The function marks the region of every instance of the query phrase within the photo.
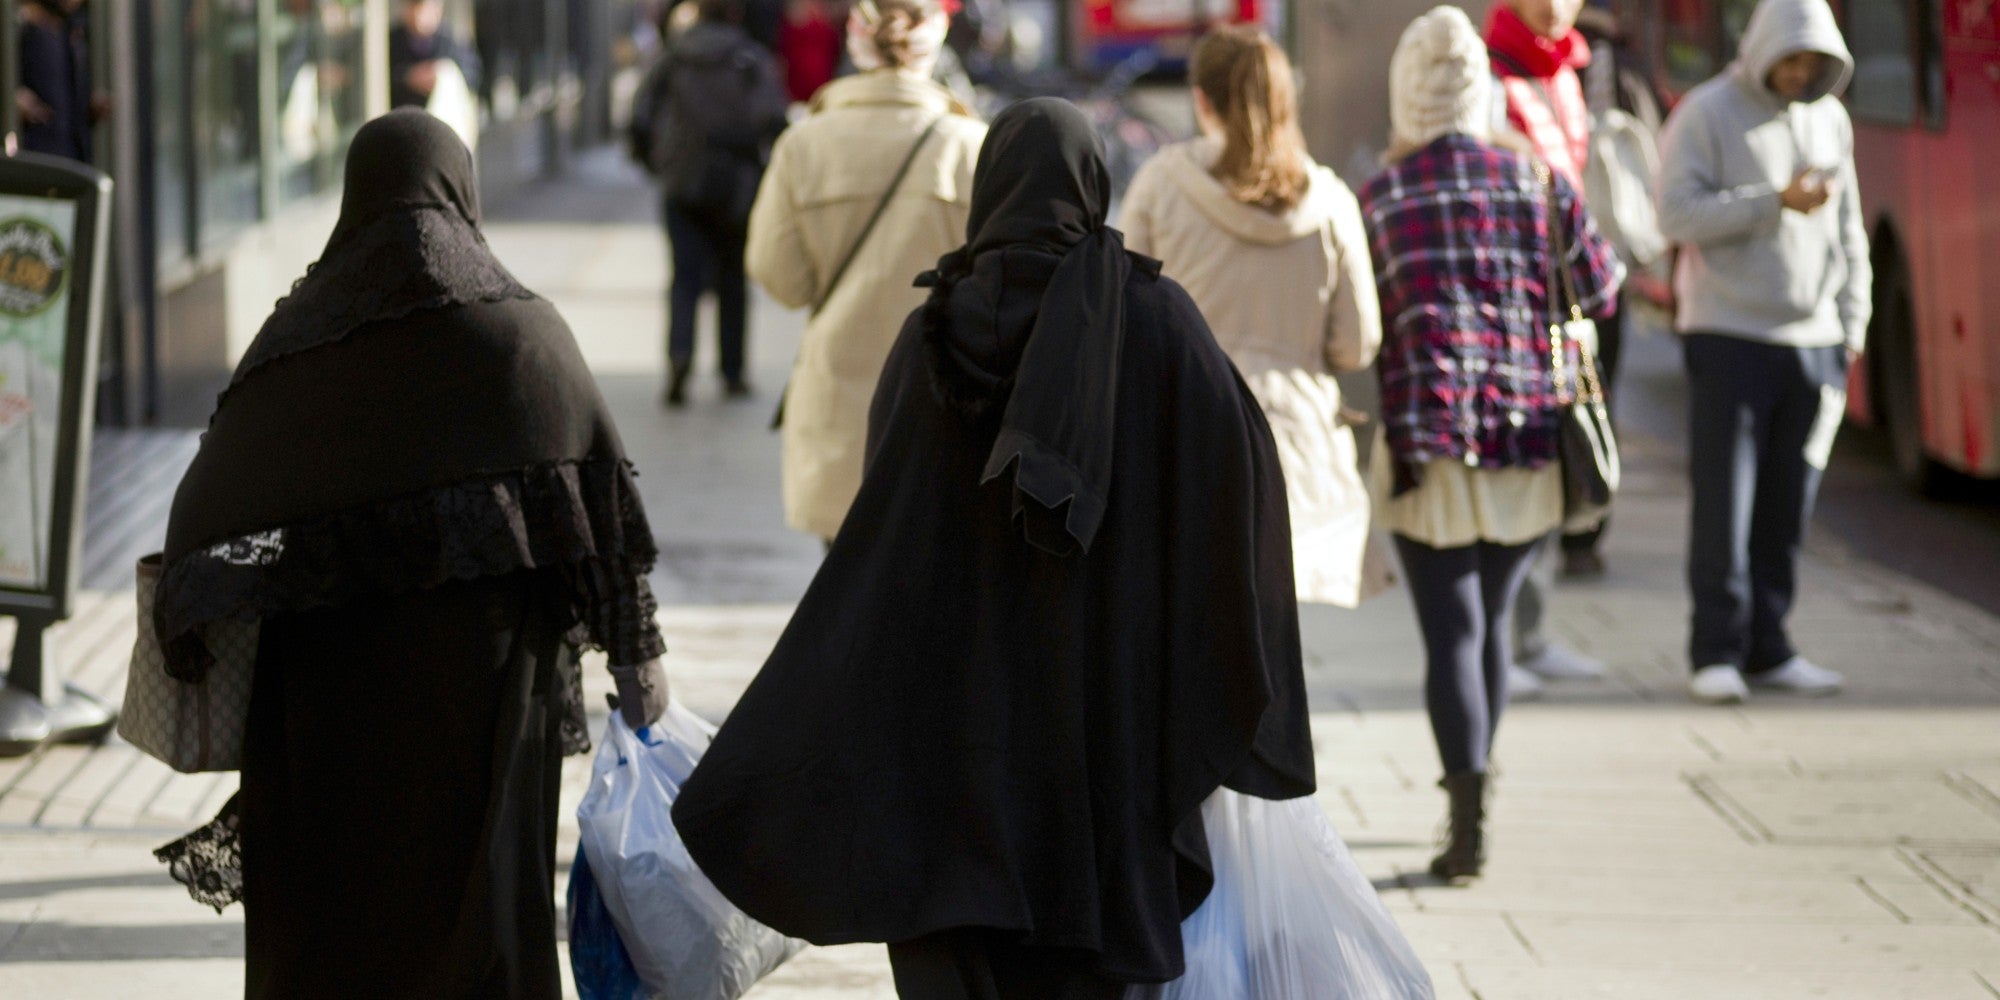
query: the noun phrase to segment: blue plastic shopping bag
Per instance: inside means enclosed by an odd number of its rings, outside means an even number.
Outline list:
[[[643,985],[606,906],[590,868],[584,847],[579,846],[570,875],[567,899],[570,961],[580,1000],[651,1000],[651,993]]]

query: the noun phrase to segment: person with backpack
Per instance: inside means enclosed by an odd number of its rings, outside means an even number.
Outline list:
[[[784,127],[789,103],[774,57],[742,28],[743,0],[697,0],[698,20],[674,40],[649,71],[635,99],[630,138],[633,155],[661,182],[663,215],[672,254],[666,405],[683,406],[693,365],[697,303],[712,290],[718,299],[720,367],[729,398],[745,398],[752,393],[744,371],[748,309],[744,256],[750,210],[765,170],[771,144]]]
[[[1374,360],[1382,332],[1368,244],[1358,204],[1344,182],[1310,158],[1300,127],[1292,67],[1282,50],[1258,28],[1248,26],[1219,29],[1204,36],[1191,56],[1190,75],[1202,137],[1165,148],[1140,168],[1126,196],[1120,221],[1132,251],[1160,258],[1165,273],[1184,284],[1262,406],[1279,443],[1287,487],[1299,601],[1350,607],[1389,581],[1386,561],[1378,556],[1367,574],[1370,506],[1347,410],[1333,373],[1360,371]]]
[[[1591,60],[1590,48],[1575,26],[1583,0],[1496,0],[1489,12],[1483,34],[1492,74],[1495,139],[1523,149],[1580,192],[1589,155],[1590,117],[1579,73]],[[1555,532],[1537,555],[1534,568],[1522,587],[1514,622],[1516,663],[1509,673],[1509,684],[1516,698],[1539,696],[1545,680],[1589,679],[1605,674],[1604,663],[1552,640],[1545,630],[1546,606],[1554,583],[1551,556],[1561,532]],[[1600,331],[1618,325],[1615,315],[1599,322]]]
[[[946,31],[947,14],[938,0],[864,0],[850,13],[845,34],[852,59],[867,70],[824,85],[810,105],[811,115],[781,136],[751,216],[748,253],[749,273],[773,298],[788,306],[812,308],[783,406],[783,496],[788,526],[828,540],[836,535],[860,486],[870,399],[900,323],[925,297],[911,280],[962,241],[969,212],[973,169],[987,128],[948,91],[929,79]]]

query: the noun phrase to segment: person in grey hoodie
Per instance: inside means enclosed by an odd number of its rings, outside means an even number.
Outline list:
[[[1752,686],[1803,693],[1833,694],[1843,678],[1798,656],[1785,627],[1796,594],[1798,548],[1845,403],[1846,372],[1863,345],[1871,307],[1871,268],[1853,161],[1851,120],[1836,96],[1851,77],[1853,62],[1826,0],[1761,0],[1746,30],[1738,58],[1727,71],[1690,92],[1669,119],[1662,138],[1658,220],[1665,236],[1683,246],[1676,279],[1689,390],[1692,510],[1688,576],[1694,606],[1690,644],[1693,697],[1711,703],[1741,702]]]

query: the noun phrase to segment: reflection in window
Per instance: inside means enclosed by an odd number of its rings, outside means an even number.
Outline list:
[[[1917,106],[1917,74],[1913,59],[1907,5],[1903,0],[1850,0],[1847,36],[1856,61],[1855,74],[1849,91],[1851,108],[1857,118],[1892,124],[1913,124]]]
[[[191,36],[189,0],[149,0],[152,25],[152,75],[151,86],[155,225],[157,229],[157,251],[162,262],[183,258],[190,250],[190,206],[187,162],[188,144],[186,116],[187,46]]]
[[[258,77],[258,24],[256,0],[191,0],[191,33],[198,41],[202,57],[196,64],[193,81],[195,137],[200,172],[201,238],[207,244],[259,219],[260,213],[260,181],[258,173],[261,140]]]
[[[364,112],[363,65],[363,0],[284,0],[277,13],[273,32],[277,57],[277,97],[276,118],[279,200],[288,202],[329,189],[337,182],[347,141],[360,124]]]

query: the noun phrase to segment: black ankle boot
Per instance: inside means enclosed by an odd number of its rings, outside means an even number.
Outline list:
[[[1479,876],[1485,857],[1483,835],[1488,775],[1483,772],[1463,772],[1445,776],[1438,785],[1448,793],[1449,803],[1448,835],[1443,850],[1430,864],[1430,874],[1451,884],[1465,884]]]
[[[668,383],[664,395],[664,402],[667,406],[676,407],[684,405],[686,397],[686,385],[692,370],[692,361],[688,359],[671,359]]]

